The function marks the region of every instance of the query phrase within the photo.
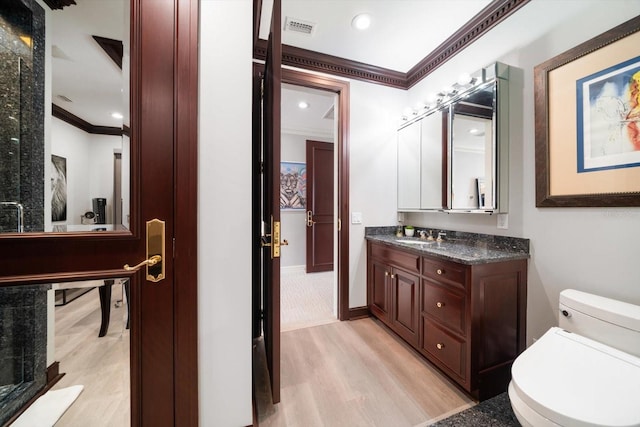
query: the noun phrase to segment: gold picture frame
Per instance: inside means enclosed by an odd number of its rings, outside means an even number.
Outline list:
[[[640,15],[535,67],[534,71],[536,198],[536,207],[589,207],[640,206],[640,131],[640,106]],[[613,108],[605,103],[605,94],[617,107]],[[612,144],[616,148],[605,150],[603,140]]]

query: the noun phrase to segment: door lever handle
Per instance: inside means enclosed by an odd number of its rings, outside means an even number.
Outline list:
[[[145,265],[152,266],[160,262],[162,259],[161,255],[154,255],[148,259],[141,262],[134,266],[130,266],[127,264],[123,265],[124,270],[129,271],[133,271],[137,270],[143,266]]]
[[[313,214],[311,210],[308,210],[306,213],[306,223],[307,227],[311,227],[316,222],[312,220]]]

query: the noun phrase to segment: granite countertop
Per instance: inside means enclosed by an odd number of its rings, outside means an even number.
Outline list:
[[[520,238],[480,234],[443,230],[447,234],[442,242],[430,241],[416,237],[395,237],[395,227],[366,227],[365,232],[365,239],[372,241],[382,243],[413,251],[425,255],[469,265],[524,259],[529,259],[529,240]],[[416,235],[418,229],[435,230],[441,230],[428,227],[416,227]],[[433,234],[437,235],[437,231]]]

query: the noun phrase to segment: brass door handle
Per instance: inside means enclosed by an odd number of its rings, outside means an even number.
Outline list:
[[[143,266],[145,265],[152,266],[162,261],[162,259],[161,255],[154,255],[148,259],[141,262],[134,266],[130,266],[126,264],[122,267],[127,271],[133,271],[137,270]]]
[[[311,227],[316,222],[312,220],[313,214],[311,210],[308,210],[306,214],[306,223],[307,227]]]
[[[146,265],[146,280],[152,282],[157,282],[162,281],[165,277],[165,260],[167,259],[165,255],[165,222],[158,219],[154,219],[146,222],[146,238],[147,236],[146,253],[147,259],[132,267],[127,264],[122,268],[127,271],[135,271]]]

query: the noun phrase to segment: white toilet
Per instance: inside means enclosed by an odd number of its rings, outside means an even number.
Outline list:
[[[640,426],[640,306],[630,304],[574,290],[566,290],[560,293],[560,325],[549,330],[514,361],[508,392],[515,415],[523,426]]]

